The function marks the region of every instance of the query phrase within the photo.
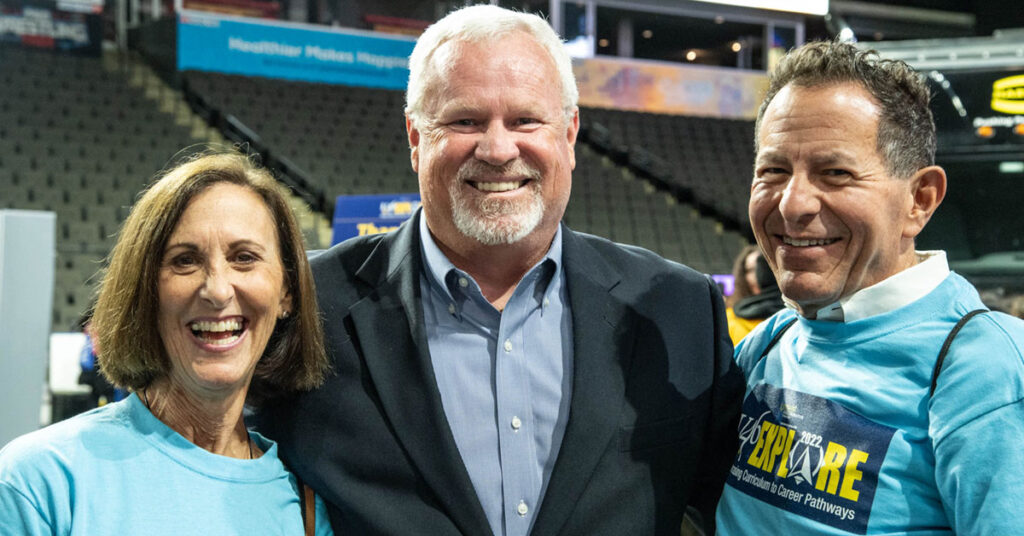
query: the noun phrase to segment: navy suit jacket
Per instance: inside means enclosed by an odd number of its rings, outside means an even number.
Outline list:
[[[532,535],[677,535],[688,504],[710,521],[738,442],[736,428],[743,389],[742,379],[734,365],[722,299],[716,285],[706,276],[642,250],[563,228],[563,258],[574,329],[574,373],[569,421],[533,530]],[[328,503],[332,524],[341,535],[485,535],[491,532],[445,417],[430,358],[421,305],[419,279],[422,268],[418,214],[393,233],[348,240],[311,259],[333,372],[320,389],[268,404],[257,419],[262,432],[279,442],[281,458]]]

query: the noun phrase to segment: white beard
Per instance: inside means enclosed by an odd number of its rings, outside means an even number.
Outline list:
[[[461,233],[488,246],[515,243],[529,235],[541,223],[545,207],[540,185],[541,173],[518,158],[511,163],[498,167],[475,160],[468,161],[460,167],[456,180],[451,183],[449,190],[454,224]],[[507,176],[512,180],[527,178],[533,179],[528,183],[529,195],[526,199],[509,200],[484,198],[476,201],[465,196],[462,188],[466,180],[478,175]]]

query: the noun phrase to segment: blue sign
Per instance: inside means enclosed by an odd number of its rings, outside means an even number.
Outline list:
[[[413,38],[386,37],[370,32],[347,31],[292,23],[272,22],[183,10],[179,15],[177,60],[179,71],[189,69],[255,76],[393,89],[405,89],[408,78],[408,57],[415,43]]]
[[[739,427],[740,448],[727,480],[729,485],[759,500],[801,516],[855,534],[865,534],[882,465],[895,429],[872,421],[849,410],[830,400],[793,390],[760,384],[750,391],[744,402]]]
[[[353,237],[383,233],[397,229],[400,224],[409,218],[420,207],[420,196],[416,193],[410,194],[362,195],[342,195],[337,198],[334,212],[332,245]]]

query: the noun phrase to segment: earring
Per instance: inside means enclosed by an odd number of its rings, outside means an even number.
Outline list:
[[[280,314],[278,318],[282,320],[288,318],[289,314],[290,314],[289,311],[285,310],[283,310]]]

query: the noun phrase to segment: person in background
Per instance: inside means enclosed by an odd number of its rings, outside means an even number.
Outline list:
[[[262,409],[259,425],[281,443],[283,458],[325,498],[336,532],[363,535],[679,535],[688,504],[710,524],[736,439],[734,434],[742,384],[731,358],[721,293],[709,277],[640,249],[575,232],[560,223],[569,199],[579,123],[576,87],[569,58],[558,36],[542,18],[489,5],[456,10],[423,32],[411,54],[406,119],[412,166],[418,175],[423,208],[393,233],[350,239],[311,260],[325,317],[327,350],[336,373],[320,389]]]
[[[943,251],[915,251],[915,240],[945,196],[947,175],[935,164],[935,127],[929,107],[929,91],[921,75],[902,62],[880,59],[874,52],[841,42],[814,42],[791,51],[774,70],[756,122],[756,157],[749,209],[754,234],[789,306],[764,322],[740,343],[735,356],[748,381],[739,431],[740,444],[717,513],[719,534],[847,535],[852,534],[944,534],[971,535],[1019,534],[1024,521],[1024,420],[1024,322],[984,308],[977,292],[965,279],[949,270]]]
[[[41,535],[143,534],[152,535],[209,534],[332,534],[325,514],[312,514],[316,501],[310,492],[300,499],[300,485],[278,458],[276,444],[245,428],[242,415],[245,404],[257,406],[289,392],[312,389],[321,383],[327,369],[314,288],[298,227],[281,189],[271,175],[238,154],[215,154],[192,159],[170,170],[143,194],[124,223],[103,278],[91,326],[99,341],[101,371],[114,385],[134,391],[129,397],[13,440],[0,453],[0,534]]]
[[[99,407],[113,401],[118,401],[127,397],[129,393],[122,389],[115,388],[99,370],[97,360],[97,347],[96,338],[91,325],[91,321],[95,304],[95,299],[76,324],[79,329],[86,337],[80,353],[79,363],[81,370],[78,380],[78,384],[87,385],[90,389],[90,408]]]
[[[728,299],[726,312],[730,338],[735,345],[761,322],[784,307],[775,277],[756,245],[745,246],[737,258],[733,268],[734,292]]]
[[[760,292],[755,273],[756,267],[756,260],[761,254],[757,244],[751,244],[744,247],[736,257],[733,265],[732,274],[734,282],[733,291],[726,299],[726,303],[729,308],[733,307],[737,301]]]

